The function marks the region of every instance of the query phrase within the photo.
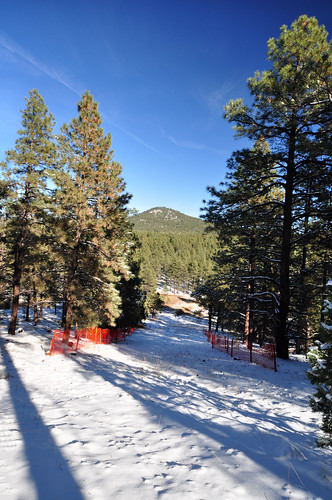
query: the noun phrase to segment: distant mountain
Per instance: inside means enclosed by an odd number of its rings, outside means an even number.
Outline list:
[[[155,207],[141,213],[133,215],[130,219],[133,221],[135,230],[139,232],[140,231],[160,232],[167,233],[171,232],[182,233],[203,233],[206,226],[206,223],[202,220],[198,218],[189,216],[172,209],[164,207]]]

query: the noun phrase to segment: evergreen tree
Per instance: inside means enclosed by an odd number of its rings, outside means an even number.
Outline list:
[[[267,326],[273,318],[273,312],[277,304],[275,286],[277,277],[275,272],[276,248],[278,238],[280,203],[280,194],[278,190],[270,191],[267,181],[270,175],[264,175],[264,168],[268,172],[269,168],[265,155],[267,148],[266,144],[260,141],[252,150],[245,150],[234,153],[228,163],[227,182],[222,184],[222,188],[218,190],[212,187],[208,188],[213,198],[207,203],[204,219],[210,223],[219,234],[220,247],[215,257],[217,277],[211,282],[214,291],[218,282],[224,286],[228,284],[227,291],[222,293],[224,307],[226,307],[229,319],[233,317],[233,329],[237,324],[240,329],[237,334],[244,328],[244,342],[253,342],[258,335],[261,343],[269,332]],[[243,317],[242,327],[238,322]]]
[[[153,291],[155,292],[150,293],[147,298],[147,302],[146,300],[148,310],[152,316],[153,317],[155,317],[159,311],[160,312],[162,309],[164,304],[159,293],[157,291]]]
[[[10,191],[6,204],[6,244],[9,250],[9,256],[11,269],[12,291],[12,309],[8,333],[14,335],[17,322],[17,318],[24,265],[38,246],[40,239],[39,227],[44,224],[46,201],[46,182],[49,169],[53,167],[57,157],[56,147],[53,141],[53,134],[54,118],[49,112],[42,98],[36,90],[31,90],[26,101],[26,107],[22,112],[22,128],[17,132],[20,137],[16,140],[15,148],[6,152],[6,162],[2,164],[5,175],[10,187]],[[38,267],[37,258],[34,266]]]
[[[210,332],[213,328],[213,320],[215,317],[215,330],[219,331],[219,324],[222,328],[227,325],[222,319],[222,314],[224,318],[226,307],[223,299],[225,295],[225,284],[220,284],[220,277],[213,276],[209,278],[193,291],[192,295],[198,302],[203,307],[208,311],[208,329]]]
[[[314,347],[310,349],[309,358],[311,365],[311,371],[308,372],[308,377],[312,384],[316,385],[316,391],[310,401],[313,411],[322,413],[322,424],[321,428],[324,434],[318,441],[318,445],[323,447],[332,446],[332,281],[329,284],[329,296],[325,306],[325,321],[321,326],[320,336],[321,340],[317,340]]]
[[[139,275],[139,263],[132,258],[130,258],[130,264],[131,278],[128,279],[122,278],[118,286],[121,299],[121,313],[116,321],[116,325],[121,328],[135,327],[140,324],[142,320],[146,319],[148,313],[146,305],[146,295],[143,290],[142,281]]]
[[[121,175],[122,169],[120,164],[114,161],[111,146],[111,134],[104,134],[97,104],[87,91],[78,104],[78,117],[62,127],[59,142],[62,165],[54,177],[57,188],[55,197],[56,201],[54,215],[58,230],[59,258],[63,272],[64,299],[63,322],[65,330],[70,330],[73,321],[86,324],[112,325],[120,314],[121,306],[121,299],[117,285],[121,277],[129,277],[128,256],[132,244],[131,229],[128,219],[128,212],[126,206],[130,197],[124,190],[125,186]]]
[[[280,256],[278,322],[276,329],[277,352],[279,357],[288,358],[288,342],[290,301],[292,285],[291,281],[292,255],[296,233],[296,208],[300,207],[309,179],[317,179],[319,184],[319,192],[312,193],[312,197],[325,201],[321,206],[319,216],[322,220],[328,216],[329,185],[327,180],[331,169],[331,87],[332,65],[331,44],[327,39],[327,33],[324,26],[319,26],[316,19],[301,15],[289,29],[283,25],[279,39],[270,39],[268,43],[268,58],[273,64],[272,68],[247,80],[253,99],[253,105],[249,107],[244,105],[241,99],[229,102],[225,109],[225,116],[236,125],[237,134],[252,139],[258,139],[262,136],[268,141],[274,161],[270,163],[277,172],[273,185],[281,188],[284,192],[282,215],[282,234]],[[309,217],[316,212],[309,208]],[[303,221],[304,211],[301,216]]]
[[[0,302],[2,306],[6,307],[9,301],[10,291],[8,285],[8,276],[10,273],[8,266],[9,262],[8,255],[8,250],[6,232],[6,205],[9,192],[9,188],[8,183],[1,179],[0,182]]]

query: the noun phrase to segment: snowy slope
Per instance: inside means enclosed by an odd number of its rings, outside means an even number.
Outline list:
[[[51,334],[46,329],[55,320],[50,313],[47,321],[36,328],[22,321],[23,331],[12,338],[7,337],[5,324],[1,325],[0,434],[0,496],[1,500],[152,499],[228,500],[255,499],[332,499],[331,451],[319,449],[314,445],[319,431],[319,417],[308,408],[308,398],[313,389],[305,376],[307,365],[303,358],[278,362],[278,372],[237,361],[218,351],[213,350],[202,333],[203,323],[189,316],[177,317],[170,312],[164,312],[155,320],[147,321],[145,329],[138,330],[123,344],[94,347],[70,356],[46,356],[44,350],[48,348]]]

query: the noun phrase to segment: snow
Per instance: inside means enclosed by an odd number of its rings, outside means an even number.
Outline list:
[[[191,316],[177,316],[169,309],[153,320],[148,320],[144,329],[138,329],[125,343],[91,347],[72,355],[46,356],[56,319],[49,311],[42,324],[36,327],[21,320],[21,332],[14,337],[7,336],[5,322],[1,322],[0,417],[0,496],[1,500],[164,499],[217,500],[286,499],[299,500],[332,498],[331,450],[316,448],[315,440],[319,435],[320,416],[309,409],[308,400],[314,389],[304,375],[309,366],[303,357],[294,357],[289,361],[278,360],[278,372],[233,359],[222,352],[212,349],[202,331],[207,322]]]

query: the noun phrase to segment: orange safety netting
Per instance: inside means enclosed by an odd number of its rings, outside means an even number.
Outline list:
[[[241,344],[237,339],[229,339],[228,337],[220,335],[204,329],[203,332],[207,336],[207,340],[212,343],[212,347],[224,352],[236,359],[247,361],[252,363],[256,363],[264,367],[273,369],[277,371],[276,357],[275,344],[267,344],[261,347],[253,346],[251,342],[247,345]]]
[[[105,329],[97,328],[84,328],[86,329],[72,330],[53,330],[53,335],[50,346],[49,355],[58,354],[66,354],[74,352],[83,347],[93,344],[105,344],[116,343],[120,341],[124,341],[126,337],[132,334],[134,330],[131,328],[124,329],[118,328]]]

